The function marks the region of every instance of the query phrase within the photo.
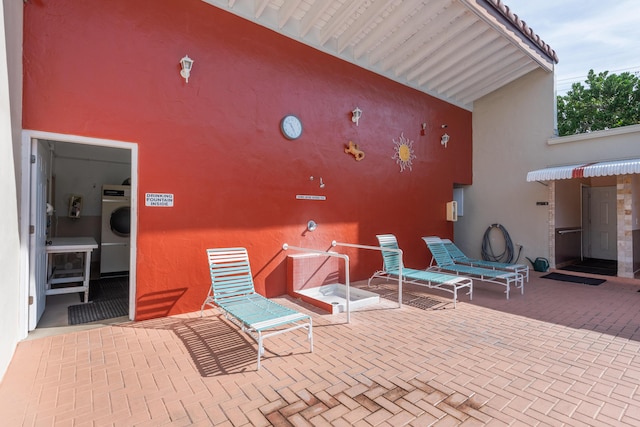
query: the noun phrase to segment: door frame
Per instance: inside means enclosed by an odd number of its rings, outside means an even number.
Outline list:
[[[31,151],[30,155],[31,161],[29,173],[32,185],[29,196],[30,208],[28,215],[30,222],[29,247],[30,251],[29,264],[29,274],[30,278],[29,291],[28,330],[34,330],[46,307],[46,249],[46,225],[49,220],[46,210],[46,203],[50,202],[51,188],[52,184],[50,180],[52,173],[51,149],[45,141],[33,138],[30,145]]]
[[[581,182],[580,187],[580,198],[581,204],[580,208],[581,222],[581,248],[580,246],[581,254],[581,260],[583,260],[589,251],[588,250],[591,238],[590,234],[591,230],[590,221],[590,205],[589,207],[590,189],[592,187]]]
[[[32,139],[47,140],[131,150],[131,198],[130,263],[130,270],[129,279],[130,283],[129,300],[129,319],[133,321],[135,311],[136,273],[138,213],[138,199],[137,195],[138,181],[138,144],[130,142],[32,130],[23,129],[22,134],[21,150],[22,174],[20,196],[20,268],[21,274],[19,295],[21,304],[19,311],[19,332],[20,339],[26,338],[29,331],[29,315],[30,283],[32,279],[30,275],[30,254],[32,249],[30,244],[31,178],[31,143]]]

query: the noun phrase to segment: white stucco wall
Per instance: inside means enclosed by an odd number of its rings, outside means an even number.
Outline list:
[[[536,169],[553,166],[586,162],[617,160],[640,157],[640,125],[634,125],[583,134],[551,138],[547,141],[544,159],[545,163],[541,163]]]
[[[473,119],[473,184],[465,188],[464,214],[454,226],[454,240],[469,256],[480,257],[483,236],[489,225],[497,223],[505,227],[514,243],[523,245],[522,257],[548,256],[548,239],[547,235],[548,213],[547,205],[538,206],[535,202],[546,202],[548,198],[548,187],[538,183],[526,183],[527,172],[544,166],[546,162],[547,140],[553,136],[555,101],[553,73],[537,70],[527,74],[516,81],[474,102]]]
[[[2,276],[0,283],[0,339],[0,380],[4,375],[20,337],[19,320],[20,306],[24,303],[20,289],[20,251],[17,185],[20,179],[20,172],[14,168],[14,159],[20,159],[20,148],[22,97],[22,26],[23,3],[16,1],[3,1],[3,6],[0,10],[0,42],[6,49],[0,49],[0,201],[0,224],[4,224],[0,229],[0,269]]]
[[[543,183],[525,181],[529,171],[555,166],[640,157],[640,125],[631,126],[564,137],[553,136],[555,107],[555,99],[552,74],[537,69],[499,90],[486,96],[474,104],[473,119],[473,184],[464,189],[464,214],[454,226],[454,240],[469,256],[480,257],[483,235],[491,224],[499,223],[506,228],[514,244],[517,256],[518,244],[523,246],[520,262],[526,262],[524,256],[535,258],[539,256],[550,258],[549,234],[550,212],[554,217],[555,227],[570,227],[579,225],[580,211],[563,208],[552,213],[549,206],[535,203],[549,201],[549,187]],[[570,192],[568,188],[579,187],[579,181],[571,182],[559,181],[556,190],[579,198],[579,191]],[[608,178],[598,178],[598,185],[615,185],[615,177],[611,177],[611,183],[605,182]],[[558,194],[555,203],[560,198],[564,205],[571,205],[566,195]],[[494,231],[494,242],[502,244],[501,236]],[[638,214],[634,208],[633,217],[633,228]],[[634,186],[634,195],[638,190]]]

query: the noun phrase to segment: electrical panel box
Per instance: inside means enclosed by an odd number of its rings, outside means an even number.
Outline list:
[[[446,217],[447,221],[453,221],[453,222],[457,221],[458,216],[457,203],[456,201],[451,201],[446,204]]]

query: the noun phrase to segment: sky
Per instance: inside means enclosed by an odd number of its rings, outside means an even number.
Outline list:
[[[584,82],[590,69],[598,73],[609,70],[609,74],[619,74],[623,72],[640,72],[640,0],[615,0],[611,1],[593,0],[502,0],[505,4],[555,51],[559,59],[555,72],[558,96],[571,89],[571,84],[575,82]]]

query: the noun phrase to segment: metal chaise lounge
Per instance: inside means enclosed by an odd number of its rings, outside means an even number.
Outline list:
[[[527,283],[529,280],[529,266],[524,264],[505,263],[468,258],[450,239],[441,239],[442,242],[446,250],[454,261],[456,263],[477,267],[486,268],[497,270],[503,270],[522,274]]]
[[[260,369],[261,357],[264,352],[263,339],[293,330],[302,328],[306,329],[311,353],[313,351],[312,320],[310,316],[299,312],[274,302],[255,292],[247,251],[243,248],[217,248],[207,250],[211,280],[210,291],[201,308],[201,317],[205,306],[217,307],[224,313],[225,317],[237,325],[258,343],[257,369]]]
[[[368,283],[369,287],[374,278],[394,279],[402,282],[445,291],[453,294],[454,309],[456,306],[459,290],[468,289],[467,295],[472,299],[473,291],[473,280],[470,278],[432,271],[421,270],[405,268],[402,261],[402,253],[398,246],[396,237],[392,234],[376,235],[380,245],[383,261],[383,269],[377,271],[369,278]]]
[[[505,286],[506,299],[509,299],[510,289],[511,284],[520,289],[522,294],[524,293],[524,284],[523,275],[519,273],[468,266],[469,265],[456,264],[445,248],[440,238],[431,236],[433,237],[422,237],[432,254],[432,261],[429,270],[447,272],[455,274],[462,274],[485,282],[494,283]]]

